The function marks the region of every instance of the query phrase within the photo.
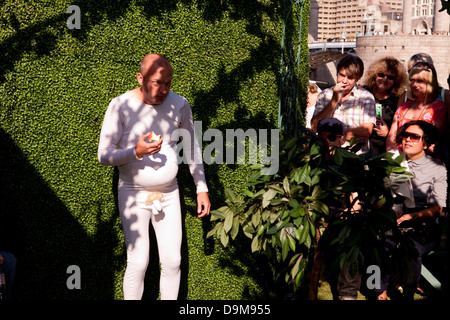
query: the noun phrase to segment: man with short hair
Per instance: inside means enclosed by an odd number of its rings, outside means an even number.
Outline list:
[[[322,91],[317,98],[314,115],[311,121],[312,129],[317,132],[317,124],[322,118],[333,117],[338,119],[345,125],[345,139],[348,141],[354,137],[358,140],[363,140],[367,141],[371,134],[373,127],[376,123],[376,113],[375,100],[371,92],[355,84],[360,80],[364,72],[364,66],[362,60],[355,55],[348,54],[337,63],[337,82],[335,86]],[[368,151],[367,142],[361,151]]]
[[[104,165],[118,166],[119,171],[118,194],[118,203],[127,249],[127,265],[123,285],[125,299],[141,299],[144,288],[144,278],[149,261],[149,224],[151,220],[156,235],[161,267],[160,290],[162,299],[177,299],[180,282],[181,248],[182,236],[182,220],[177,179],[178,166],[179,162],[177,150],[178,136],[182,134],[183,154],[186,158],[197,189],[198,217],[204,217],[210,213],[210,203],[203,165],[201,159],[201,150],[195,136],[192,111],[186,99],[170,90],[173,74],[172,68],[168,60],[160,54],[149,54],[143,58],[137,78],[140,87],[126,92],[111,101],[105,115],[99,141],[98,154],[99,162]]]

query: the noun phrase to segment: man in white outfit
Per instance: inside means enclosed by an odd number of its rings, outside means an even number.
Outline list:
[[[178,186],[176,177],[178,170],[178,137],[182,136],[183,155],[186,159],[197,189],[198,218],[209,214],[211,206],[201,156],[201,150],[195,138],[194,126],[191,107],[186,99],[170,90],[173,73],[170,63],[164,56],[157,54],[149,54],[143,58],[137,78],[140,87],[131,90],[113,99],[110,103],[105,115],[99,141],[98,158],[102,165],[117,166],[119,170],[118,197],[119,210],[124,232],[127,250],[127,265],[123,285],[125,299],[141,299],[144,288],[144,278],[149,260],[149,238],[148,229],[150,220],[156,235],[161,266],[160,290],[162,299],[177,299],[180,282],[182,223]],[[160,135],[156,141],[152,140],[155,135]]]

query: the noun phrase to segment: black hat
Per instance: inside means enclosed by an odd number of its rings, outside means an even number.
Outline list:
[[[317,131],[319,134],[325,132],[334,133],[337,135],[344,135],[344,127],[343,123],[339,120],[335,118],[331,117],[327,117],[329,118],[324,118],[319,121],[317,127]]]

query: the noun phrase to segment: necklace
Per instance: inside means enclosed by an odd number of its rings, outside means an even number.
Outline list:
[[[410,118],[415,119],[419,119],[422,115],[424,111],[428,108],[428,104],[426,105],[424,105],[419,115],[416,118],[414,115]],[[416,104],[415,100],[407,109],[403,117],[404,118],[406,118],[406,114],[408,113],[410,109],[416,105]]]

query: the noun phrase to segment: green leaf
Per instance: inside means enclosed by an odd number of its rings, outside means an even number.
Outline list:
[[[296,248],[296,242],[294,238],[288,234],[287,237],[289,241],[289,245],[292,251],[295,252]]]
[[[315,239],[316,235],[316,229],[314,223],[310,220],[308,219],[309,224],[309,228],[310,232],[312,238]]]
[[[304,243],[309,235],[309,224],[306,218],[306,216],[302,224],[294,231],[295,235],[298,240],[299,244],[300,244]]]
[[[281,216],[284,211],[285,210],[281,210],[279,211],[271,212],[270,217],[270,223],[272,224]]]
[[[300,183],[304,183],[308,185],[311,185],[311,179],[310,174],[311,166],[310,168],[309,164],[305,164],[298,172],[297,176],[295,180],[296,182]]]
[[[206,238],[208,238],[215,234],[218,230],[218,228],[219,230],[221,226],[222,228],[223,223],[221,222],[217,222],[219,223],[216,223],[214,227],[207,233]]]
[[[228,213],[227,211],[224,223],[224,229],[227,234],[231,229],[233,224],[233,222],[234,214],[232,210],[228,210]]]
[[[289,139],[284,141],[282,144],[281,148],[284,150],[288,150],[292,148],[291,147],[295,145],[297,141],[297,137],[293,137]]]
[[[263,203],[262,201],[263,208],[265,208],[269,205],[271,200],[276,196],[277,192],[277,191],[272,189],[268,189],[263,195]]]
[[[311,195],[312,199],[322,199],[327,197],[328,193],[323,191],[319,184],[314,186],[316,187],[314,187]]]
[[[259,251],[260,249],[259,240],[258,236],[255,236],[252,241],[251,246],[251,251],[254,252]]]
[[[276,225],[269,228],[266,233],[267,234],[269,235],[274,234],[284,227],[289,221],[289,220],[285,219],[287,220],[280,220]]]
[[[288,235],[285,229],[283,229],[280,231],[280,235],[279,237],[281,242],[282,252],[282,260],[284,261],[287,257],[288,254],[290,250],[289,240],[288,239]]]
[[[261,215],[262,221],[265,222],[270,218],[271,211],[269,210],[264,210]]]
[[[293,218],[297,218],[301,216],[304,216],[306,212],[305,211],[301,206],[298,206],[290,210],[290,216]]]
[[[294,260],[295,262],[295,263],[291,270],[291,277],[294,278],[296,277],[299,271],[301,261],[303,260],[303,255],[301,254],[296,254],[291,260],[290,264],[291,266]]]
[[[220,235],[220,240],[223,246],[225,247],[227,246],[229,241],[229,237],[224,230]]]
[[[260,164],[253,164],[249,166],[251,168],[249,169],[255,170],[259,170],[264,167],[264,165],[259,163]]]
[[[233,220],[233,222],[232,227],[230,231],[230,235],[233,240],[235,239],[239,231],[239,227],[240,225],[239,221],[239,217],[240,216],[236,215]]]
[[[255,197],[254,196],[254,193],[248,190],[249,189],[244,189],[244,191],[243,191],[245,195],[251,198]]]
[[[286,175],[283,181],[283,188],[286,194],[289,195],[290,193],[290,185],[289,180],[287,176]]]
[[[250,225],[246,225],[243,229],[244,234],[251,239],[253,238],[253,234],[257,231]]]
[[[226,197],[230,200],[235,204],[239,202],[239,199],[235,196],[234,192],[230,189],[231,188],[225,187],[225,193]]]
[[[262,224],[258,226],[256,233],[257,236],[261,236],[264,232],[265,228],[265,225],[262,225]]]
[[[259,208],[253,213],[252,218],[251,220],[255,228],[256,227],[259,225],[261,218],[261,209]]]
[[[289,199],[289,204],[294,208],[295,208],[299,206],[299,202],[295,199],[291,199],[290,201]]]
[[[218,220],[218,219],[223,220],[224,220],[226,216],[226,212],[230,209],[226,206],[224,206],[218,209],[214,210],[211,211],[211,221]]]
[[[271,184],[273,185],[269,185],[268,188],[274,190],[279,193],[281,194],[285,194],[283,193],[285,192],[283,188],[282,189],[279,185],[275,184]]]
[[[321,147],[318,143],[314,143],[311,147],[310,155],[311,153],[311,155],[315,155],[320,153]]]

